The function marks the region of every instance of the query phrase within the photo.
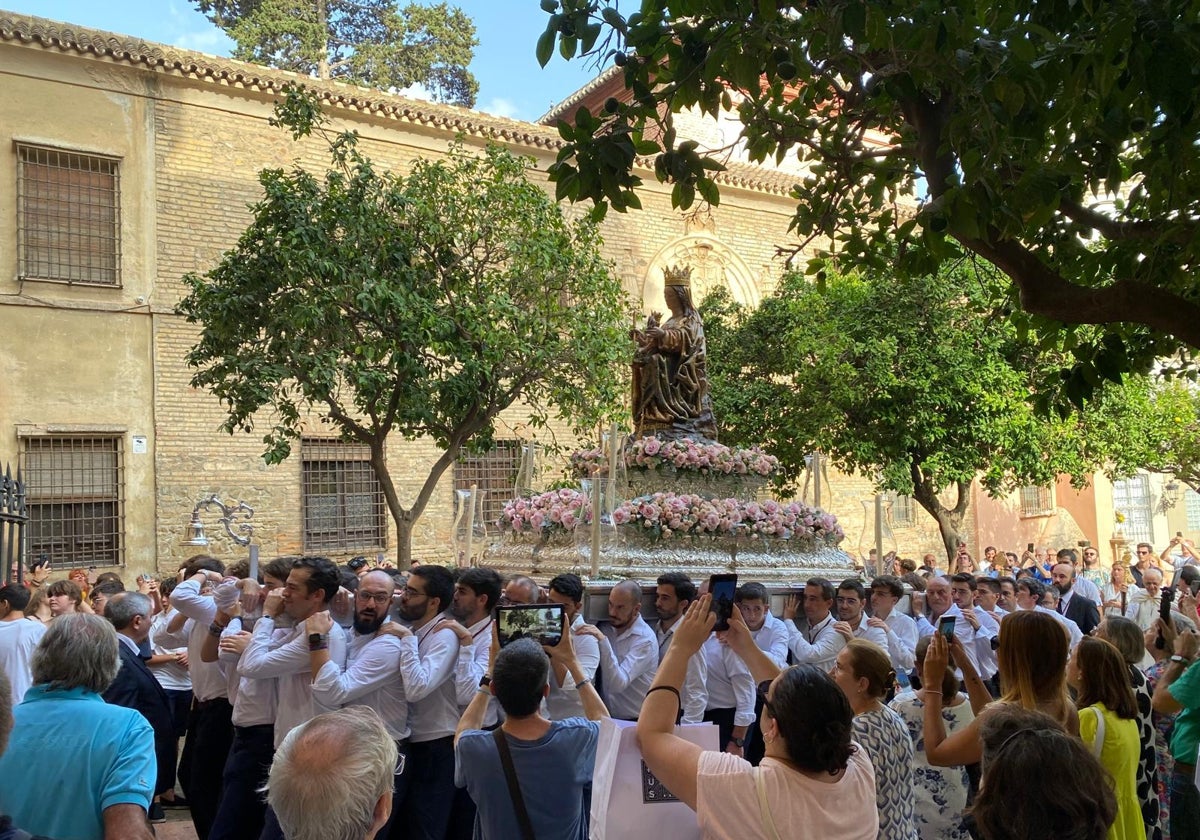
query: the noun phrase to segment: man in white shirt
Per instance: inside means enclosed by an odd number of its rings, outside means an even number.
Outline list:
[[[883,631],[888,639],[886,649],[897,673],[910,671],[915,666],[915,648],[919,637],[915,622],[896,608],[904,593],[903,583],[893,575],[883,575],[871,580],[871,600],[872,616],[867,620],[868,625]]]
[[[458,635],[443,622],[451,617],[450,609],[454,593],[454,578],[444,566],[424,564],[412,569],[401,596],[400,617],[410,625],[391,628],[402,638],[400,674],[409,700],[410,739],[407,771],[411,776],[404,800],[398,807],[406,828],[405,837],[414,840],[444,840],[455,796],[453,737],[460,717],[455,675],[460,646]]]
[[[274,753],[274,726],[277,709],[276,680],[244,678],[237,672],[241,656],[249,644],[255,623],[262,613],[261,599],[270,591],[284,587],[295,557],[280,557],[269,561],[260,569],[266,588],[260,588],[255,580],[224,581],[214,595],[221,605],[213,621],[214,627],[224,626],[220,636],[209,635],[202,650],[202,659],[206,662],[219,661],[225,669],[232,706],[233,740],[224,769],[221,800],[210,834],[210,840],[238,840],[243,837],[257,837],[263,829],[266,806],[259,791],[266,781]]]
[[[479,691],[481,679],[488,674],[492,636],[492,611],[500,600],[502,589],[502,577],[494,570],[483,566],[462,569],[457,576],[450,610],[453,620],[443,620],[443,624],[458,635],[459,646],[455,672],[455,683],[460,716]],[[458,787],[455,793],[446,840],[472,840],[477,806],[465,788]],[[493,696],[486,705],[481,727],[490,730],[499,724],[499,705]]]
[[[636,720],[658,665],[658,645],[655,633],[641,617],[641,587],[636,581],[626,580],[615,585],[609,595],[609,621],[604,630],[585,624],[576,631],[577,635],[591,635],[599,644],[603,697],[611,716],[618,719]]]
[[[960,607],[954,603],[951,580],[946,577],[937,576],[930,579],[926,591],[926,602],[929,612],[928,621],[924,624],[918,621],[918,633],[922,636],[932,633],[942,618],[954,618],[954,635],[960,642],[978,673],[982,670],[977,651],[975,627],[964,616]]]
[[[563,573],[550,580],[547,589],[548,602],[563,605],[568,625],[574,635],[572,641],[576,658],[586,679],[590,681],[594,680],[600,661],[599,644],[595,638],[584,634],[577,634],[577,630],[585,624],[582,612],[584,589],[580,576],[570,573]],[[565,664],[551,658],[552,673],[546,700],[547,717],[554,722],[573,717],[586,717],[586,711],[574,680]]]
[[[784,609],[784,619],[789,631],[789,649],[793,664],[811,664],[825,671],[830,670],[838,654],[845,646],[846,640],[834,627],[836,621],[832,611],[835,595],[833,584],[825,578],[811,578],[806,583],[802,600],[797,596],[790,597]],[[794,620],[801,605],[803,606],[804,621],[801,627]]]
[[[406,752],[409,735],[408,706],[403,681],[395,678],[400,671],[401,643],[399,637],[379,631],[390,621],[388,614],[395,588],[394,578],[385,572],[374,569],[363,575],[354,594],[354,616],[345,667],[341,668],[330,656],[327,647],[309,651],[313,698],[321,707],[336,709],[358,706],[370,707],[378,713],[390,737],[397,744],[398,756],[393,781],[394,801],[402,801],[410,778],[406,765]],[[330,632],[333,624],[328,612],[317,612],[308,621],[310,631]],[[391,825],[400,815],[394,808],[379,836],[386,838]]]
[[[847,578],[840,583],[836,592],[836,603],[839,621],[847,624],[852,632],[853,637],[872,642],[885,651],[889,650],[886,632],[882,629],[871,625],[864,614],[867,599],[865,587],[858,578]]]
[[[23,612],[30,598],[29,589],[15,584],[8,584],[0,588],[0,670],[8,674],[11,686],[12,702],[14,706],[22,701],[26,692],[33,685],[30,661],[34,649],[45,633],[47,627],[40,622],[26,619]]]
[[[181,580],[172,592],[171,601],[179,614],[168,623],[168,636],[186,641],[194,699],[183,757],[179,770],[179,780],[189,803],[189,811],[199,840],[207,840],[216,815],[222,788],[222,773],[233,739],[232,712],[226,677],[218,662],[203,662],[201,652],[217,612],[217,607],[211,593],[213,585],[222,581],[225,567],[218,559],[205,555],[196,555],[189,559],[180,572]]]
[[[1069,647],[1072,651],[1082,638],[1083,634],[1076,623],[1055,611],[1040,605],[1046,589],[1042,582],[1033,577],[1021,577],[1016,582],[1016,591],[1017,609],[1022,611],[1035,610],[1051,616],[1063,627],[1069,638]]]
[[[951,580],[952,600],[974,632],[974,650],[979,676],[986,684],[998,671],[998,663],[995,653],[996,642],[999,635],[999,623],[984,611],[976,608],[978,585],[976,577],[968,573],[959,573],[952,576]]]
[[[788,630],[786,624],[770,612],[768,594],[763,584],[751,581],[740,585],[735,594],[735,602],[757,646],[780,668],[785,668],[788,651]]]
[[[658,618],[655,628],[659,664],[669,648],[677,622],[697,596],[697,587],[686,574],[679,572],[669,572],[659,576],[656,589],[655,608]],[[690,658],[681,697],[682,723],[696,724],[706,720],[706,709],[710,707],[708,695],[706,658],[701,651]]]
[[[743,757],[749,727],[754,723],[756,692],[755,683],[746,665],[732,649],[719,638],[724,634],[712,633],[698,652],[706,659],[708,707],[703,716],[703,721],[717,723],[719,730],[719,749]]]

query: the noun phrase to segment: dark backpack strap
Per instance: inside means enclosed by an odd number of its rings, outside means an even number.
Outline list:
[[[511,799],[513,803],[518,823],[521,829],[523,840],[535,840],[535,836],[530,818],[520,789],[507,739],[501,728],[496,728],[492,733],[497,746],[501,762],[505,775]]]

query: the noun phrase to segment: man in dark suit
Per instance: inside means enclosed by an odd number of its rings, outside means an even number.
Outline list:
[[[1075,569],[1071,563],[1059,563],[1053,567],[1051,575],[1053,584],[1060,594],[1058,613],[1075,622],[1084,636],[1089,636],[1100,623],[1100,616],[1098,606],[1093,600],[1074,592]]]
[[[155,795],[149,814],[151,823],[165,822],[165,815],[158,799],[160,794],[175,787],[175,738],[170,699],[142,658],[139,652],[150,634],[152,603],[149,597],[137,592],[123,592],[111,596],[105,607],[105,616],[112,624],[117,633],[119,643],[120,668],[114,681],[102,695],[106,702],[136,710],[144,716],[154,731],[157,768]]]

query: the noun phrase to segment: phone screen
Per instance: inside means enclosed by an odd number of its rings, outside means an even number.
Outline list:
[[[939,621],[939,632],[949,641],[954,638],[955,616],[942,617]]]
[[[531,638],[542,645],[555,646],[561,641],[563,626],[564,607],[560,604],[522,605],[502,606],[496,607],[497,634],[500,646],[503,647],[520,638]]]
[[[710,576],[709,585],[709,593],[712,598],[710,610],[716,614],[717,619],[713,630],[720,631],[728,630],[734,604],[734,598],[737,587],[737,574],[718,574]]]

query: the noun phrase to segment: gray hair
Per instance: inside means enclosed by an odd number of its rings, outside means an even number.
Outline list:
[[[13,699],[11,683],[4,669],[0,667],[0,757],[6,750],[11,732],[14,726],[13,711]]]
[[[319,715],[288,733],[276,752],[264,791],[288,840],[363,840],[373,826],[375,805],[392,790],[398,754],[396,746],[377,713],[368,706],[351,706],[336,712]]]
[[[63,615],[53,620],[30,658],[33,684],[48,684],[50,688],[63,690],[77,688],[83,688],[101,694],[115,679],[120,663],[116,633],[109,621],[95,615],[76,613]]]
[[[130,626],[137,617],[148,618],[152,608],[152,603],[149,597],[139,592],[133,591],[120,593],[112,596],[106,604],[104,614],[116,630],[121,631]]]

